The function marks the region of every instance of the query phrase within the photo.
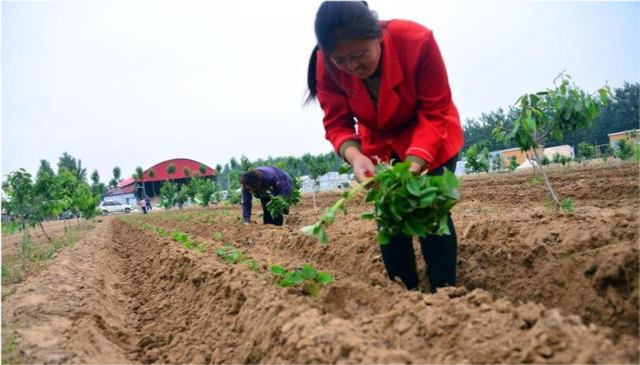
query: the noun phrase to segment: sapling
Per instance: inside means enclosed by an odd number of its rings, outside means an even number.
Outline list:
[[[277,282],[278,287],[287,287],[296,286],[304,283],[307,290],[311,297],[317,297],[320,287],[334,282],[334,279],[332,275],[326,272],[319,271],[309,264],[305,264],[300,268],[290,271],[279,265],[272,265],[269,270],[273,274],[282,279]]]
[[[531,153],[538,164],[545,180],[546,187],[555,204],[556,210],[560,208],[561,203],[559,198],[552,186],[544,168],[541,163],[541,157],[538,151],[539,147],[544,145],[547,138],[551,137],[557,140],[562,140],[564,133],[581,129],[590,125],[599,114],[602,106],[607,106],[613,94],[608,86],[601,87],[594,95],[585,92],[577,87],[569,75],[562,73],[554,81],[554,88],[531,94],[525,94],[516,101],[518,105],[518,113],[511,130],[506,130],[500,125],[493,130],[493,135],[496,140],[507,144],[514,141],[524,153]]]
[[[367,187],[371,188],[365,197],[365,202],[374,202],[374,212],[362,214],[362,219],[374,219],[378,225],[378,233],[377,237],[380,244],[387,244],[391,237],[403,234],[411,236],[415,235],[423,237],[429,234],[442,235],[450,234],[448,226],[448,217],[450,210],[459,200],[457,189],[459,185],[459,181],[451,171],[445,169],[442,176],[432,176],[425,174],[418,176],[409,170],[409,161],[390,166],[385,164],[377,164],[378,172],[376,176],[365,179],[362,183],[351,190],[343,193],[341,198],[332,206],[327,209],[324,215],[315,223],[302,229],[305,234],[316,236],[320,242],[324,244],[328,243],[326,228],[335,221],[336,213],[340,210],[346,214],[346,203]]]

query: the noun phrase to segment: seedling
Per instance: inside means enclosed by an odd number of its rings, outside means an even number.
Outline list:
[[[578,88],[569,75],[563,72],[554,79],[554,88],[532,94],[525,94],[516,101],[518,105],[518,114],[511,129],[507,130],[500,125],[493,130],[493,135],[496,140],[506,144],[514,141],[527,156],[534,155],[530,159],[535,159],[543,175],[547,189],[555,204],[555,209],[558,210],[561,206],[560,200],[552,186],[543,166],[539,150],[539,145],[544,145],[546,140],[551,137],[557,140],[562,140],[564,133],[579,130],[591,125],[600,112],[601,108],[608,105],[613,95],[609,87],[605,85],[594,94],[589,94]]]
[[[568,212],[572,212],[575,208],[574,202],[573,202],[572,198],[568,197],[569,198],[566,198],[562,201],[560,206],[563,211]]]
[[[241,262],[247,259],[247,258],[243,251],[238,249],[235,249],[233,245],[227,243],[225,246],[216,250],[216,254],[228,263],[232,264],[236,264]]]
[[[194,243],[190,241],[187,234],[183,232],[175,230],[172,233],[172,239],[175,241],[182,243],[182,245],[186,248],[190,250],[194,248]]]
[[[324,244],[328,243],[326,228],[335,221],[337,211],[342,210],[346,215],[346,203],[367,187],[372,187],[366,195],[365,202],[374,202],[374,212],[362,214],[362,219],[375,219],[379,227],[377,238],[380,244],[387,244],[391,237],[401,234],[424,236],[428,234],[443,235],[451,234],[448,227],[448,215],[450,210],[459,200],[457,191],[459,181],[452,172],[445,169],[443,176],[417,175],[409,171],[410,161],[391,166],[383,164],[378,165],[379,172],[375,177],[369,178],[350,191],[343,193],[342,197],[331,207],[327,209],[323,217],[315,223],[302,229],[305,234],[316,236],[320,242]]]
[[[197,245],[196,248],[200,253],[205,253],[206,249],[206,245],[203,243],[201,243]],[[194,243],[195,245],[195,242]]]
[[[218,231],[217,231],[213,233],[213,239],[217,241],[221,241],[222,239],[222,233]]]
[[[269,270],[273,274],[280,278],[281,278],[276,284],[281,287],[289,287],[304,284],[311,297],[317,297],[320,287],[334,282],[334,279],[332,275],[326,272],[319,272],[312,266],[306,263],[300,268],[290,271],[279,265],[272,265]]]

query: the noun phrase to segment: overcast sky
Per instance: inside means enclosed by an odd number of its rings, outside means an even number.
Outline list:
[[[168,158],[191,158],[214,167],[244,154],[252,160],[274,156],[326,153],[332,148],[325,138],[319,106],[303,107],[308,59],[315,42],[312,24],[320,1],[234,1],[2,2],[1,16],[2,116],[1,132],[2,176],[21,167],[34,173],[43,157],[55,166],[63,151],[81,159],[89,174],[97,168],[104,183],[111,178],[113,166],[120,166],[124,177],[130,176],[137,165],[147,168]],[[559,71],[567,70],[580,86],[592,91],[607,82],[613,87],[640,80],[639,2],[533,2],[391,1],[370,0],[369,5],[382,19],[401,18],[414,20],[432,29],[440,46],[448,71],[453,97],[464,120],[512,103],[523,93],[548,88]]]

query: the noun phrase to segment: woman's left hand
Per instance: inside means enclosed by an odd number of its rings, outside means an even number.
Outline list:
[[[421,176],[427,173],[428,171],[428,169],[424,169],[418,163],[412,162],[411,161],[411,165],[409,169],[412,172],[418,173]]]

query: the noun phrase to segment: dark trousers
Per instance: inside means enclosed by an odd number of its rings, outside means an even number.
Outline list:
[[[431,292],[435,292],[439,287],[456,286],[457,246],[457,238],[454,225],[450,213],[447,224],[452,235],[445,235],[441,236],[429,235],[419,238],[422,254],[426,264]],[[380,246],[383,260],[388,275],[391,280],[399,277],[409,290],[417,290],[419,282],[414,251],[411,236],[400,235],[392,237],[388,244]],[[443,175],[443,166],[451,171],[455,171],[457,155],[441,167],[427,174],[432,176]]]
[[[260,198],[260,199],[263,210],[263,223],[266,224],[272,224],[278,226],[282,226],[284,221],[284,219],[283,215],[279,215],[275,217],[273,217],[267,208],[267,204],[270,202],[271,198],[269,197]],[[289,214],[289,209],[287,208],[285,212],[285,214]]]

